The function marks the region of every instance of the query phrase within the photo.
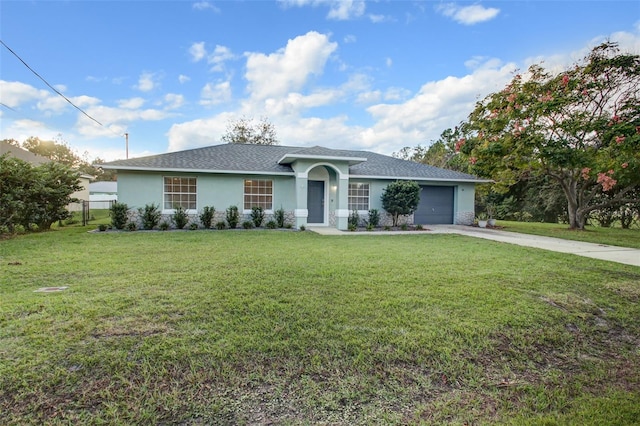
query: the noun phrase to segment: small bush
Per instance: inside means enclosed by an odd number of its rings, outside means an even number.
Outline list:
[[[356,226],[351,223],[349,223],[348,226],[348,230],[352,232],[355,232],[357,230],[357,226]]]
[[[304,231],[306,230],[306,226],[305,225],[301,225],[299,229],[300,231]]]
[[[196,223],[192,223],[189,225],[189,229],[192,230],[197,230],[198,228],[198,224]]]
[[[405,223],[403,223],[400,228],[401,228],[402,231],[404,231],[408,230],[408,225]]]
[[[416,230],[423,230],[424,228],[422,224],[417,224],[415,227]]]
[[[120,230],[124,229],[126,225],[128,218],[127,214],[129,209],[126,203],[114,202],[111,206],[109,210],[109,214],[111,218],[111,223],[114,228]]]
[[[275,220],[279,228],[284,228],[285,226],[285,212],[283,208],[281,207],[280,209],[276,210],[274,216],[275,216]]]
[[[385,225],[384,228],[385,231],[390,231],[391,229],[392,228],[388,225]]]
[[[235,229],[237,226],[239,222],[239,214],[238,207],[236,206],[230,206],[226,211],[226,221],[230,229]]]
[[[159,228],[162,231],[167,231],[169,229],[170,225],[168,222],[164,221],[160,223]]]
[[[11,232],[11,231],[7,225],[1,225],[0,228],[0,234],[10,234]]]
[[[379,210],[375,209],[370,209],[368,212],[368,225],[369,225],[375,228],[379,226],[380,220],[380,215]]]
[[[352,227],[354,231],[358,226],[360,219],[357,211],[353,210],[349,216],[348,219],[348,227],[350,231]]]
[[[251,214],[251,219],[255,227],[259,227],[262,225],[265,216],[263,208],[258,206],[254,206],[252,209]]]
[[[273,220],[270,221],[266,223],[266,227],[269,229],[276,229],[277,227],[277,223]]]
[[[139,228],[137,228],[137,224],[134,222],[128,222],[126,226],[126,229],[129,231],[135,231]]]
[[[215,224],[216,229],[220,230],[224,230],[226,227],[226,223],[224,221],[220,221]]]
[[[99,231],[101,232],[105,232],[107,229],[107,225],[105,224],[100,224],[98,227]]]
[[[293,225],[289,223],[288,223],[284,225],[284,228],[288,229],[292,229],[293,227]]]
[[[22,224],[16,224],[14,227],[14,232],[17,234],[22,234],[26,233],[26,229],[25,228]]]
[[[212,206],[205,206],[202,211],[199,217],[200,221],[205,229],[207,229],[211,228],[213,220],[215,213],[215,208]]]
[[[368,231],[372,231],[374,230],[374,226],[370,223],[368,223],[366,227],[367,232]]]
[[[252,229],[254,227],[254,223],[255,222],[247,220],[249,221],[245,221],[242,223],[242,227],[245,229]]]
[[[32,232],[37,232],[39,230],[39,226],[35,223],[30,223],[28,226],[28,230]]]
[[[139,208],[138,211],[142,219],[142,225],[143,229],[147,230],[151,230],[158,225],[161,217],[161,213],[158,205],[153,203],[149,204],[146,204],[144,208]]]
[[[183,229],[187,224],[189,220],[189,217],[186,211],[183,206],[178,206],[175,210],[174,214],[171,217],[172,221],[175,225],[177,229]]]

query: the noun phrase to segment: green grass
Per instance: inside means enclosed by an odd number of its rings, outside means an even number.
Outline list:
[[[636,227],[629,229],[624,229],[617,227],[605,228],[597,226],[588,226],[583,230],[570,230],[567,224],[558,224],[529,222],[501,221],[496,225],[503,227],[505,231],[517,232],[580,241],[601,244],[634,248],[640,248],[640,228]]]
[[[634,424],[640,417],[640,284],[640,268],[453,235],[437,234],[354,237],[324,237],[308,232],[230,231],[91,233],[79,227],[0,240],[0,425],[46,424],[286,424],[545,424],[615,425]],[[33,293],[44,286],[70,286],[60,293]]]

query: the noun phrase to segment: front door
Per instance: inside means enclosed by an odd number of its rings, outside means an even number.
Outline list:
[[[308,223],[324,223],[324,189],[325,181],[309,181],[308,183],[307,203],[308,215]]]

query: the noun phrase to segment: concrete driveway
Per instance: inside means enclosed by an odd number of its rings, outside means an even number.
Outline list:
[[[353,236],[378,235],[394,235],[403,234],[422,235],[434,233],[447,233],[487,239],[495,241],[542,249],[552,251],[577,255],[597,259],[615,262],[640,267],[640,249],[635,249],[575,241],[556,238],[517,233],[485,228],[457,225],[427,225],[429,231],[421,232],[414,231],[384,232],[356,232],[340,231],[334,228],[324,227],[310,227],[309,230],[323,235],[349,235]]]

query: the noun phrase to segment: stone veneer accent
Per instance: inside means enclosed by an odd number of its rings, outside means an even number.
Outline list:
[[[475,213],[472,211],[465,211],[461,212],[459,211],[456,215],[454,222],[455,224],[460,225],[473,225],[475,220]]]

